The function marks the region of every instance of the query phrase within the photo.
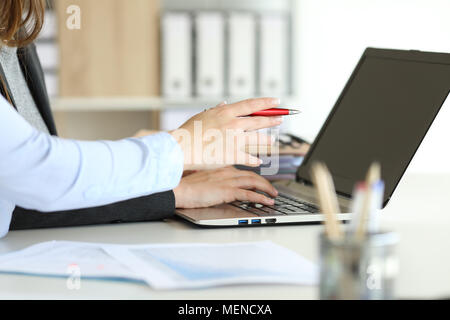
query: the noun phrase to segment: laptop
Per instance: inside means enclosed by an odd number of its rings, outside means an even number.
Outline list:
[[[232,226],[271,225],[297,223],[316,223],[325,219],[320,212],[310,174],[311,164],[317,161],[322,161],[327,165],[333,177],[341,211],[337,218],[344,221],[350,219],[350,210],[352,193],[355,183],[364,179],[366,171],[373,161],[378,161],[381,165],[385,189],[383,200],[383,208],[387,205],[395,189],[450,91],[450,54],[413,51],[367,48],[361,58],[311,147],[297,171],[295,180],[273,182],[279,193],[274,205],[270,206],[239,201],[207,208],[176,210],[177,215],[195,224],[203,226]]]

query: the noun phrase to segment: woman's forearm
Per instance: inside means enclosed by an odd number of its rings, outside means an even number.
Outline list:
[[[56,138],[35,130],[9,106],[5,99],[0,99],[0,197],[25,208],[46,211],[65,210],[102,205],[127,199],[172,189],[179,183],[183,168],[183,156],[180,146],[169,134],[165,133],[139,138],[131,138],[118,141],[81,141]]]

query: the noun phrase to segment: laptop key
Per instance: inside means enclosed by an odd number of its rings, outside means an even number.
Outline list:
[[[312,209],[312,208],[306,205],[300,204],[301,205],[297,205],[297,208],[302,209],[300,210],[308,211]]]
[[[291,205],[286,203],[285,203],[279,203],[281,204],[276,204],[274,205],[278,208],[287,207]]]
[[[266,206],[258,203],[254,203],[237,201],[231,203],[232,205],[257,215],[260,216],[283,215],[306,214],[316,213],[320,211],[315,207],[307,202],[287,197],[280,196],[274,199],[275,205]]]
[[[269,216],[280,215],[284,215],[283,213],[270,209],[265,211],[261,209],[255,209],[247,210],[253,213],[258,215],[259,216]]]
[[[270,208],[266,206],[263,207],[259,209],[261,210],[268,214],[269,215],[284,215],[284,213],[279,211],[275,209]]]
[[[291,214],[293,211],[285,209],[286,208],[279,208],[278,211],[284,214]]]

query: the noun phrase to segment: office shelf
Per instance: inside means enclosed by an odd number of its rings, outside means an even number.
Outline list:
[[[94,111],[145,111],[160,110],[163,104],[161,99],[157,97],[60,97],[51,99],[52,111],[81,111],[85,112]]]
[[[52,111],[83,112],[100,111],[151,111],[172,110],[194,108],[209,108],[214,106],[223,101],[227,101],[229,103],[246,99],[242,97],[230,97],[204,98],[187,98],[181,99],[157,97],[60,97],[51,99]],[[281,99],[283,105],[295,104],[299,100],[295,97],[286,97]]]

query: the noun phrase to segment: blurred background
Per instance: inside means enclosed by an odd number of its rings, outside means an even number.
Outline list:
[[[45,28],[37,42],[37,47],[43,66],[59,133],[62,137],[82,139],[117,139],[133,135],[138,129],[167,130],[176,128],[192,115],[223,101],[232,102],[251,97],[264,96],[281,97],[284,106],[301,108],[303,114],[287,119],[281,129],[312,142],[366,47],[373,47],[445,52],[450,52],[450,0],[91,0],[52,0],[49,5]],[[409,169],[416,171],[450,171],[450,151],[446,138],[450,136],[450,103],[448,100]],[[79,29],[68,28],[67,21],[74,12],[67,9],[74,5],[80,8],[81,25]]]

